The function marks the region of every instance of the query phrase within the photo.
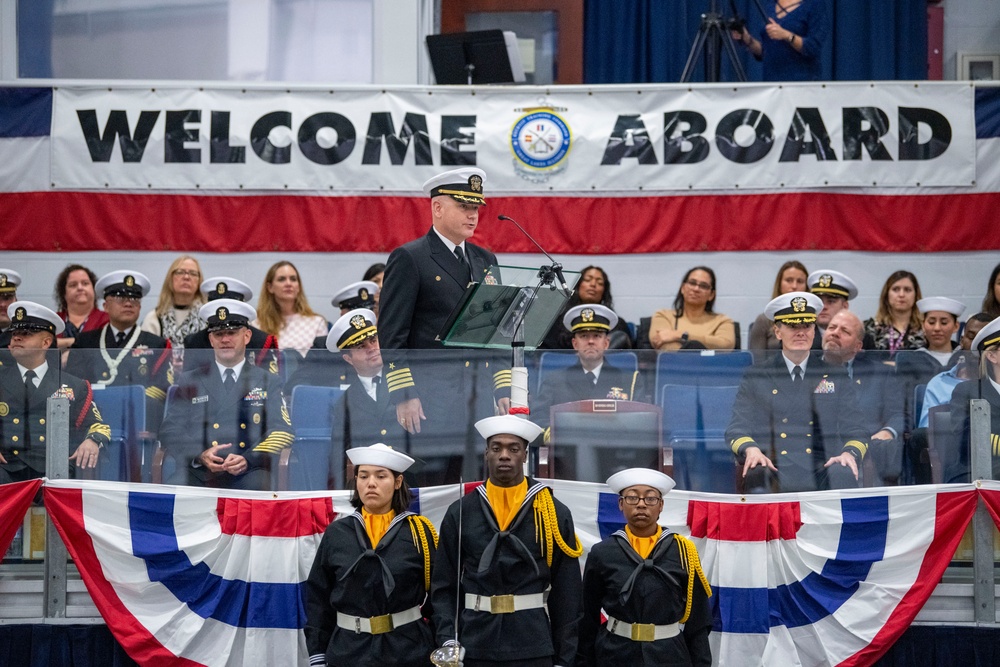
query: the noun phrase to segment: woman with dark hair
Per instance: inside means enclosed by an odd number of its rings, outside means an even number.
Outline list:
[[[378,290],[374,294],[375,305],[372,309],[377,316],[379,308],[379,299],[383,283],[384,273],[386,265],[380,262],[371,265],[364,273],[363,280],[373,282],[378,286]]]
[[[55,297],[59,317],[64,321],[66,327],[64,332],[58,336],[57,344],[60,349],[72,346],[78,334],[103,327],[109,321],[107,313],[97,307],[94,286],[98,280],[96,274],[87,267],[75,263],[65,267],[57,277],[55,288]]]
[[[779,268],[772,291],[771,300],[787,293],[799,291],[807,291],[807,283],[808,271],[802,263],[796,260],[791,260],[786,262]],[[781,349],[781,342],[775,337],[773,323],[765,313],[761,313],[751,325],[748,344],[748,349],[759,352],[764,351],[775,351]]]
[[[349,665],[353,667],[426,666],[435,645],[425,606],[437,544],[437,534],[428,519],[407,510],[413,496],[402,474],[415,460],[379,442],[369,447],[352,448],[345,452],[355,467],[351,502],[357,512],[328,526],[319,545],[304,591],[306,614],[305,636],[311,665]]]
[[[986,293],[983,300],[981,310],[986,313],[995,317],[1000,317],[1000,263],[994,267],[987,284]]]
[[[713,269],[703,266],[691,268],[684,276],[672,308],[659,310],[652,317],[650,327],[650,342],[656,350],[699,349],[733,350],[735,345],[735,326],[730,317],[713,311],[716,295],[716,279]]]
[[[614,310],[610,279],[601,267],[592,265],[584,268],[581,272],[573,293],[553,324],[540,347],[547,349],[572,349],[572,335],[562,324],[563,317],[571,308],[583,304],[598,304]],[[611,340],[610,349],[631,349],[633,346],[627,322],[620,316],[617,323],[610,333]]]
[[[876,315],[865,321],[865,349],[886,350],[893,356],[899,350],[915,350],[928,345],[923,330],[923,317],[916,304],[922,297],[919,284],[915,275],[907,270],[898,270],[890,275],[883,286]]]
[[[277,338],[279,348],[285,350],[294,349],[304,358],[307,354],[318,336],[327,336],[328,324],[325,318],[312,310],[305,295],[298,270],[290,261],[280,261],[271,266],[266,275],[260,295],[257,309],[258,317],[252,325]]]

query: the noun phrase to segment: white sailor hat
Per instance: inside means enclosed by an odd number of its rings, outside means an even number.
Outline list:
[[[951,298],[938,296],[922,298],[916,302],[917,309],[923,314],[933,311],[943,311],[954,315],[956,319],[962,315],[967,307],[961,302]]]
[[[382,443],[377,443],[366,447],[357,447],[346,450],[347,455],[354,466],[367,465],[382,467],[398,473],[404,472],[414,463],[414,459],[403,453],[397,451]]]
[[[249,327],[249,323],[257,317],[256,311],[250,304],[234,299],[216,299],[201,306],[198,312],[199,317],[207,323],[207,329],[209,333],[225,329]]]
[[[851,300],[859,294],[855,282],[843,273],[831,270],[821,270],[810,273],[806,281],[812,294],[839,296]]]
[[[980,351],[981,352],[995,345],[1000,344],[1000,318],[997,318],[985,325],[978,333],[972,342],[971,349]]]
[[[351,284],[345,287],[336,294],[332,299],[332,305],[336,306],[343,309],[370,308],[375,304],[374,296],[378,293],[379,289],[377,284],[371,281],[360,281]]]
[[[4,294],[15,293],[17,288],[22,283],[22,278],[19,273],[10,269],[0,268],[0,294]]]
[[[657,489],[664,495],[670,492],[675,486],[675,481],[669,476],[659,471],[645,468],[630,468],[616,473],[607,479],[606,483],[613,492],[620,494],[627,488],[638,485],[645,485]]]
[[[130,270],[119,270],[107,274],[100,278],[95,286],[95,292],[102,294],[105,298],[109,296],[123,296],[137,298],[142,298],[150,291],[150,281],[144,274]]]
[[[792,324],[813,323],[817,320],[817,315],[823,308],[823,301],[813,293],[805,292],[791,292],[779,296],[769,302],[765,309],[766,317],[776,323]]]
[[[46,331],[55,335],[61,334],[65,329],[65,325],[62,319],[53,311],[46,307],[31,301],[16,301],[8,306],[7,313],[11,321],[9,329],[13,331]]]
[[[460,202],[479,205],[485,205],[483,186],[486,179],[486,174],[482,169],[471,167],[465,167],[448,171],[433,177],[423,184],[423,191],[433,197],[441,195],[447,195]]]
[[[476,422],[475,427],[482,437],[486,439],[498,434],[510,434],[521,438],[530,443],[542,433],[543,429],[527,419],[513,415],[503,415],[485,418]]]
[[[352,310],[340,317],[333,325],[326,338],[326,346],[331,352],[335,352],[358,345],[367,339],[377,335],[376,317],[373,311],[361,308]]]
[[[563,317],[563,326],[572,333],[587,331],[597,331],[610,332],[617,324],[619,317],[610,309],[600,304],[584,304],[569,309]]]
[[[249,302],[253,296],[253,292],[249,285],[235,278],[224,276],[218,276],[207,279],[200,284],[200,290],[207,295],[207,299],[210,301],[217,299],[233,299],[239,301]]]

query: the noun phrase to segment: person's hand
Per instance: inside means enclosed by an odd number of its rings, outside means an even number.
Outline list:
[[[237,476],[245,473],[248,469],[248,463],[244,456],[234,453],[230,453],[223,462],[222,469],[232,475]]]
[[[497,400],[497,415],[508,415],[511,407],[511,402],[510,398],[504,397]]]
[[[96,467],[99,456],[100,449],[96,442],[88,438],[83,441],[69,458],[72,461],[79,467],[84,469]]]
[[[198,457],[199,462],[212,473],[224,472],[223,466],[226,460],[219,454],[224,450],[232,447],[232,443],[226,443],[213,446],[203,451]]]
[[[426,419],[421,402],[419,398],[413,398],[399,403],[396,407],[397,420],[404,430],[412,434],[420,433],[420,421]]]
[[[766,33],[770,39],[778,41],[787,41],[788,39],[793,33],[784,28],[780,25],[772,18],[765,27]]]
[[[765,466],[777,473],[777,469],[769,458],[765,455],[759,447],[751,446],[745,450],[745,461],[743,469],[743,477],[745,477],[750,470],[758,466]]]
[[[858,471],[857,462],[854,456],[847,452],[845,452],[829,459],[824,466],[825,469],[836,463],[850,468],[853,474],[855,479],[858,479]]]
[[[0,464],[6,464],[7,462],[7,461],[3,455],[1,453],[0,456]]]
[[[745,25],[741,31],[733,30],[730,31],[731,37],[734,41],[738,41],[746,45],[748,44],[750,36],[748,31]]]
[[[893,433],[887,429],[882,429],[870,437],[873,440],[877,440],[884,441],[893,439]]]
[[[650,340],[655,349],[662,345],[670,343],[679,342],[683,336],[684,332],[668,329],[661,329],[651,333]]]

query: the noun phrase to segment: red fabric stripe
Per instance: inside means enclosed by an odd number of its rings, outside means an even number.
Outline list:
[[[900,601],[887,621],[868,646],[841,663],[838,667],[864,667],[874,664],[898,639],[911,624],[913,620],[937,586],[974,514],[977,501],[977,491],[972,490],[957,492],[937,492],[936,504],[935,535],[927,551],[915,582]]]
[[[897,252],[933,252],[996,249],[992,223],[1000,206],[1000,193],[903,195],[790,193],[622,197],[490,197],[475,240],[496,252],[535,253],[535,248],[511,224],[496,220],[497,213],[513,216],[550,252],[596,254],[816,249]],[[394,197],[259,195],[125,194],[85,192],[35,192],[0,194],[0,212],[9,251],[69,251],[110,250],[236,252],[308,251],[313,252],[387,252],[429,230],[428,200],[418,197]]]
[[[260,537],[272,537],[295,538],[323,533],[328,525],[333,521],[336,515],[330,498],[308,498],[293,500],[254,500],[242,498],[220,497],[217,504],[217,511],[222,533],[229,535],[240,535]]]
[[[135,619],[118,597],[111,584],[104,578],[102,565],[95,552],[92,539],[84,527],[82,493],[81,489],[55,489],[46,487],[44,491],[45,506],[51,518],[76,565],[95,604],[115,638],[133,660],[144,667],[205,667],[200,663],[178,657],[169,651]]]
[[[18,529],[22,525],[24,517],[35,495],[42,484],[41,478],[27,481],[12,483],[0,486],[0,560],[7,551]]]
[[[794,540],[802,522],[800,516],[800,506],[798,502],[781,502],[762,504],[745,504],[699,501],[691,500],[688,505],[688,521],[692,537],[739,542],[759,542],[779,539]]]

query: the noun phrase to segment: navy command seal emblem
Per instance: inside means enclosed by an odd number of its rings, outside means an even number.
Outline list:
[[[567,111],[551,107],[537,107],[515,110],[524,114],[513,125],[510,138],[511,147],[514,157],[513,162],[516,173],[526,180],[536,183],[546,182],[550,177],[564,170],[567,166],[572,140],[572,134],[568,123],[555,111]]]

